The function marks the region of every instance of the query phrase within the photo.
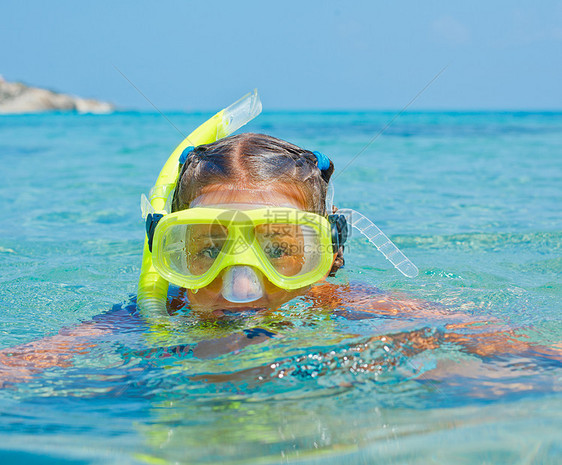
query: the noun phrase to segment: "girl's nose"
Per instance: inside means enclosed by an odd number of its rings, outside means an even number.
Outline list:
[[[235,265],[227,268],[223,274],[222,279],[222,287],[221,294],[227,300],[234,303],[245,303],[252,302],[260,298],[264,295],[263,280],[260,272],[255,270],[253,267],[244,265]]]

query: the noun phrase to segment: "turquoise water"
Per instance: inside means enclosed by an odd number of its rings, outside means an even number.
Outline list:
[[[358,237],[347,246],[346,265],[331,282],[352,295],[357,288],[376,297],[378,290],[428,302],[413,312],[377,312],[357,317],[366,301],[323,308],[307,298],[296,299],[270,315],[246,314],[215,322],[199,322],[187,311],[170,318],[166,331],[158,330],[131,313],[139,273],[144,227],[139,208],[140,193],[148,193],[163,162],[182,137],[158,114],[125,113],[97,117],[62,114],[0,117],[1,198],[0,247],[0,349],[12,354],[0,373],[0,458],[3,463],[367,463],[523,463],[558,463],[562,461],[560,376],[562,271],[562,113],[426,113],[406,113],[335,179],[337,206],[355,208],[372,218],[421,269],[418,278],[403,278]],[[394,115],[385,112],[309,113],[264,113],[247,129],[264,132],[328,154],[341,170]],[[204,114],[169,114],[171,120],[186,133],[209,116]],[[475,323],[454,330],[445,325],[453,321]],[[258,328],[276,336],[250,337]]]

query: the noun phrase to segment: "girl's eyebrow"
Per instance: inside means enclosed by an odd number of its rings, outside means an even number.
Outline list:
[[[265,233],[261,233],[260,235],[267,238],[272,237],[279,236],[283,235],[279,232],[269,232]]]
[[[209,234],[201,233],[197,235],[192,239],[198,240],[199,239],[209,239],[207,238],[214,239],[226,239],[226,235],[222,234],[221,235],[215,234]]]
[[[280,237],[278,236],[285,237],[296,237],[294,236],[296,235],[286,231],[274,231],[270,232],[262,233],[260,235],[267,238],[272,237]]]

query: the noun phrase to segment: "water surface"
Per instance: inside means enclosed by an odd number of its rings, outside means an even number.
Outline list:
[[[75,341],[72,332],[81,327],[84,349],[65,358],[65,344],[57,346],[61,366],[28,372],[23,380],[4,375],[0,396],[0,430],[2,463],[414,463],[557,463],[561,462],[560,359],[544,353],[561,349],[561,342],[562,200],[562,113],[457,113],[425,112],[404,114],[354,161],[355,157],[394,115],[382,112],[294,113],[263,113],[248,129],[267,133],[328,154],[335,164],[336,205],[357,209],[372,218],[421,269],[417,279],[405,279],[358,237],[346,249],[347,266],[330,282],[343,288],[398,293],[423,302],[419,312],[371,312],[366,319],[356,316],[365,303],[340,304],[331,309],[307,298],[297,299],[273,313],[237,315],[217,322],[201,322],[184,310],[159,327],[136,316],[130,299],[136,292],[144,230],[139,207],[140,194],[150,189],[160,168],[182,137],[158,114],[124,113],[102,116],[67,115],[3,116],[0,120],[0,196],[3,216],[0,225],[0,349],[39,351],[22,345],[61,334]],[[491,343],[485,333],[499,334],[497,348],[480,355],[450,334],[465,335],[470,342]],[[186,133],[211,115],[177,113],[168,117]],[[456,319],[479,323],[452,331],[446,324]],[[521,350],[505,351],[506,345],[522,342]]]

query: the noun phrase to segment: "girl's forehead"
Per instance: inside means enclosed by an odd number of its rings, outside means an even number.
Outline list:
[[[221,184],[212,184],[204,187],[200,196],[199,196],[192,201],[190,207],[227,205],[232,204],[279,206],[284,206],[302,209],[306,209],[305,199],[302,193],[299,189],[290,189],[285,185],[277,185],[273,184],[265,188],[264,186],[256,187]]]

